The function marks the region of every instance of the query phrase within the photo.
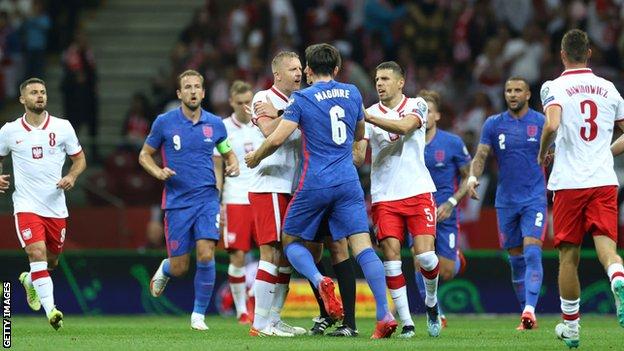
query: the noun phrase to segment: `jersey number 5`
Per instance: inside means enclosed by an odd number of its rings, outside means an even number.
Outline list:
[[[347,126],[342,120],[345,116],[345,112],[343,108],[335,104],[329,111],[332,133],[332,139],[337,145],[341,145],[346,141],[347,137]]]
[[[598,131],[598,127],[595,121],[597,117],[598,113],[598,109],[596,103],[591,100],[585,100],[580,103],[580,107],[581,113],[584,118],[588,113],[589,117],[585,118],[584,121],[588,123],[589,126],[586,125],[580,128],[580,135],[582,139],[588,142],[593,140],[596,138]]]

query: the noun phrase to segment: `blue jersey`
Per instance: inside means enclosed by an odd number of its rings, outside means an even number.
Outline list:
[[[199,121],[195,124],[183,115],[181,107],[158,116],[146,140],[146,144],[156,149],[160,149],[164,165],[177,173],[166,181],[163,193],[162,209],[170,209],[183,208],[201,204],[212,199],[215,191],[216,180],[212,156],[215,146],[227,139],[227,133],[221,118],[202,109]]]
[[[339,185],[348,182],[359,180],[356,168],[353,164],[352,147],[357,122],[364,119],[361,94],[354,85],[341,83],[332,80],[328,82],[317,82],[305,89],[295,92],[291,96],[291,102],[283,114],[283,118],[298,123],[302,134],[301,174],[297,190],[307,190],[322,189]]]
[[[460,137],[454,134],[438,129],[433,137],[425,147],[425,163],[437,190],[434,194],[436,203],[439,205],[447,201],[455,192],[461,181],[461,176],[460,169],[469,163],[471,159],[470,155],[464,143]],[[455,211],[454,209],[448,221],[455,222]]]
[[[546,191],[544,170],[538,165],[537,160],[540,144],[540,140],[545,119],[544,115],[534,110],[530,109],[525,115],[518,119],[513,118],[508,111],[489,117],[483,126],[480,143],[491,147],[498,162],[499,172],[495,206],[499,208],[514,207],[539,202],[546,202]]]

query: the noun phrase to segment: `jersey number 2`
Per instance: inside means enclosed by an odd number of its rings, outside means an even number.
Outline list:
[[[580,128],[580,135],[582,139],[588,142],[593,140],[596,138],[598,131],[598,127],[595,121],[597,117],[598,113],[598,109],[596,103],[591,100],[585,100],[580,103],[581,114],[585,117],[587,113],[590,116],[583,120],[590,126],[586,125]]]
[[[337,145],[341,145],[346,141],[347,137],[347,126],[342,120],[345,116],[345,112],[343,108],[335,104],[329,111],[332,133],[332,139]]]

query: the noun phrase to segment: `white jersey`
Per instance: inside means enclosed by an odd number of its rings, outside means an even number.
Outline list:
[[[610,146],[613,134],[614,122],[624,119],[624,101],[612,83],[593,74],[590,68],[565,70],[556,80],[544,82],[541,91],[542,103],[545,111],[549,106],[557,105],[562,108],[561,122],[557,132],[554,162],[548,185],[548,190],[592,188],[609,185],[619,185],[613,166],[614,164]]]
[[[0,156],[5,156],[11,153],[13,162],[15,189],[13,195],[14,213],[25,212],[31,212],[43,217],[62,218],[68,217],[64,191],[56,186],[62,177],[62,168],[67,155],[73,156],[79,154],[82,150],[74,130],[69,121],[51,116],[47,112],[43,124],[39,127],[30,126],[26,121],[25,115],[15,121],[7,123],[0,129]]]
[[[262,193],[272,192],[273,193],[292,193],[293,187],[298,166],[298,155],[300,148],[300,131],[297,129],[274,153],[260,162],[259,166],[255,168],[250,187],[249,192]],[[270,101],[279,111],[284,109],[289,105],[288,97],[283,94],[274,86],[270,89],[257,92],[252,101],[252,105],[259,101],[265,102]],[[252,117],[255,119],[259,117],[254,113]]]
[[[404,136],[391,133],[369,123],[366,124],[365,138],[369,140],[372,151],[371,180],[371,189],[372,203],[404,199],[425,193],[435,192],[436,188],[425,163],[424,152],[425,148],[426,118],[428,111],[427,103],[421,97],[415,98],[408,98],[404,96],[401,102],[394,109],[389,109],[378,103],[371,106],[367,109],[368,114],[390,119],[400,119],[407,115],[414,115],[422,121],[421,127]]]
[[[244,124],[240,123],[233,114],[231,116],[223,120],[232,149],[236,155],[239,163],[240,173],[238,177],[224,177],[224,182],[222,199],[222,203],[227,204],[249,204],[248,193],[253,174],[253,170],[247,167],[244,160],[245,155],[250,152],[259,148],[264,140],[264,137],[257,127],[251,122]]]

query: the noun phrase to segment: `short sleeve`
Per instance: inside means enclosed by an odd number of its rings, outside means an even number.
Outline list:
[[[615,121],[617,122],[624,121],[624,99],[618,93],[617,98],[616,106]]]
[[[163,119],[159,116],[153,123],[149,134],[146,139],[145,143],[155,149],[159,149],[161,147],[163,140]]]
[[[471,157],[466,146],[461,138],[457,137],[455,141],[454,146],[453,162],[456,166],[458,170],[463,167],[471,161]]]
[[[370,140],[372,133],[372,127],[373,127],[371,123],[366,122],[365,124],[365,128],[364,139],[366,140]]]
[[[479,143],[493,147],[493,140],[492,135],[494,127],[494,119],[491,117],[486,120],[486,121],[483,126]]]
[[[353,86],[352,90],[353,94],[353,101],[355,102],[356,106],[356,121],[359,121],[364,119],[364,109],[362,97],[360,92],[357,88],[357,87]]]
[[[73,127],[70,122],[67,122],[68,130],[68,135],[64,146],[66,154],[70,156],[74,156],[78,154],[83,150],[80,144],[75,131]]]
[[[547,107],[555,105],[562,106],[562,99],[554,81],[546,81],[542,86],[540,92],[540,96],[543,108],[543,111],[545,111]]]
[[[227,140],[228,136],[227,130],[223,121],[219,119],[217,122],[216,127],[218,128],[219,132],[218,136],[219,136],[215,143],[217,145],[226,140]]]
[[[286,108],[282,116],[284,120],[285,119],[299,124],[302,112],[302,110],[299,104],[300,99],[299,95],[295,93],[291,96],[290,103]]]
[[[257,102],[264,102],[266,101],[265,97],[266,95],[262,92],[257,92],[254,96],[251,103],[252,111],[252,117],[251,119],[254,124],[258,124],[257,123],[258,118],[263,116],[259,116],[255,113],[255,109],[253,108]]]
[[[10,151],[8,139],[7,124],[6,124],[1,128],[0,129],[0,156],[3,157],[8,155]]]
[[[425,126],[426,124],[428,112],[428,106],[425,100],[421,97],[414,98],[414,102],[409,105],[400,115],[402,117],[409,115],[415,115],[421,120],[422,126]]]

